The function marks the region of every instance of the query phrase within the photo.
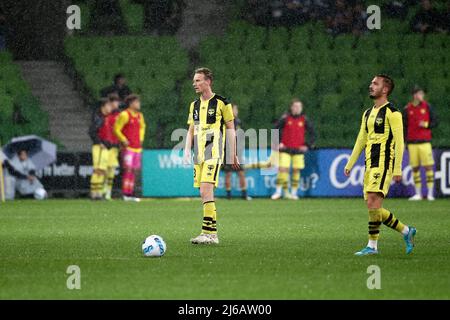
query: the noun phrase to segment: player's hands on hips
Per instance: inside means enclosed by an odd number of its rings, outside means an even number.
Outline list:
[[[308,147],[306,146],[302,146],[298,149],[302,152],[307,152],[308,151]]]
[[[100,145],[101,150],[102,149],[106,149],[106,147],[102,142]]]
[[[129,146],[129,142],[126,140],[121,143],[124,148],[128,147]]]
[[[393,179],[395,182],[396,183],[400,183],[402,180],[402,176],[400,175],[395,175],[394,174]]]
[[[279,149],[281,149],[285,148],[285,145],[283,143],[279,143]]]

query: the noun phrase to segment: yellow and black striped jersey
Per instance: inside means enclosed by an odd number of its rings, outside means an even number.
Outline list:
[[[188,125],[194,125],[194,163],[198,164],[210,159],[223,159],[225,142],[226,122],[234,120],[234,116],[232,110],[232,106],[227,99],[216,94],[214,94],[210,99],[205,101],[200,98],[192,102],[190,106],[189,116],[187,121]]]
[[[384,171],[389,170],[393,171],[393,176],[401,175],[402,169],[402,162],[404,146],[402,115],[400,111],[393,107],[391,103],[388,102],[378,108],[374,106],[366,110],[362,117],[360,130],[351,156],[345,168],[351,170],[362,151],[365,149],[365,160],[366,168],[382,168]]]

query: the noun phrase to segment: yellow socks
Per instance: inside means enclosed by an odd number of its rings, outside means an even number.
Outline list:
[[[203,204],[203,210],[204,214],[203,218],[202,233],[209,234],[217,234],[217,216],[215,204],[215,201],[208,201],[204,203]]]
[[[379,238],[380,229],[381,223],[405,235],[409,232],[409,227],[400,222],[393,214],[384,208],[378,209],[369,209],[368,237],[369,239],[368,246],[376,250],[377,250],[377,242]]]
[[[280,171],[277,176],[276,183],[277,189],[281,189],[281,186],[285,192],[286,191],[288,190],[288,183],[289,173],[287,172],[282,172]]]
[[[415,187],[416,193],[416,194],[421,195],[421,175],[420,170],[417,171],[412,173],[413,175],[413,179]]]
[[[103,194],[104,180],[105,176],[94,172],[91,177],[90,184],[91,193],[91,197],[96,198],[98,198],[102,196]]]
[[[377,241],[379,237],[380,227],[380,226],[382,222],[382,212],[381,214],[382,209],[369,209],[369,219],[368,228],[369,240]]]
[[[405,229],[405,225],[396,218],[392,213],[387,210],[383,208],[382,207],[381,212],[383,224],[401,233],[403,233]]]
[[[105,194],[111,194],[112,189],[114,181],[115,176],[115,172],[116,168],[114,167],[109,167],[107,171],[106,178],[105,190]]]
[[[433,195],[434,185],[434,171],[432,170],[427,170],[426,173],[426,180],[428,191],[429,196],[430,194]]]

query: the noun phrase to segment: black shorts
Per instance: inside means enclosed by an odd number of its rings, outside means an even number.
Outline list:
[[[244,171],[244,170],[243,166],[240,166],[239,169],[233,169],[232,165],[230,164],[223,164],[222,166],[222,170],[225,172],[235,172]]]

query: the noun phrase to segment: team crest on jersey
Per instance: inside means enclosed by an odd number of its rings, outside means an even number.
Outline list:
[[[378,125],[378,126],[382,125],[383,121],[383,119],[381,118],[376,118],[375,121],[376,125]]]
[[[214,169],[214,166],[212,165],[208,165],[208,170],[210,171]]]
[[[425,109],[421,109],[420,111],[423,115],[424,113],[425,115],[426,111]]]
[[[380,173],[374,173],[373,177],[376,179],[378,179],[380,177]]]
[[[303,127],[303,122],[300,122],[298,123],[299,127]]]
[[[215,110],[213,109],[209,109],[208,111],[208,115],[211,116],[213,116],[215,114]]]

